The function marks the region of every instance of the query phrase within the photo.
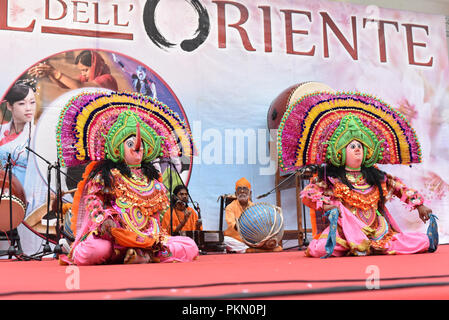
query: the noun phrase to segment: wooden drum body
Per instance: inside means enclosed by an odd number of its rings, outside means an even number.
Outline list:
[[[281,245],[282,238],[284,233],[284,223],[282,211],[279,207],[264,203],[257,203],[247,208],[237,220],[237,229],[243,241],[250,247],[271,250]]]
[[[336,92],[333,89],[325,84],[318,82],[303,82],[291,86],[286,89],[279,94],[272,102],[268,111],[267,118],[267,123],[268,129],[272,132],[272,137],[276,139],[277,133],[270,130],[277,130],[285,112],[290,105],[295,102],[306,94],[310,94],[316,92]]]
[[[0,192],[1,188],[4,182],[4,186],[3,195],[1,196],[0,209],[0,231],[5,232],[12,230],[18,227],[22,222],[24,220],[26,208],[26,203],[27,203],[24,189],[19,180],[12,173],[11,178],[11,186],[9,179],[9,174],[5,174],[5,170],[0,170]],[[12,228],[11,230],[10,217],[10,189],[11,191],[12,222]]]

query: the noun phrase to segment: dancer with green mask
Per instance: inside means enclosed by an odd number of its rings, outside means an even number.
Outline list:
[[[58,155],[63,166],[77,165],[90,161],[74,196],[71,225],[75,234],[75,240],[68,255],[60,257],[60,262],[84,265],[122,263],[185,262],[194,260],[199,254],[198,248],[193,240],[187,237],[171,236],[161,228],[159,216],[169,207],[169,200],[159,172],[152,163],[156,159],[182,155],[187,156],[192,153],[193,145],[190,132],[178,115],[160,102],[136,93],[84,93],[73,98],[62,111],[57,133]]]
[[[419,192],[407,186],[399,179],[379,169],[376,164],[408,164],[421,162],[421,149],[416,134],[405,117],[384,102],[369,95],[356,93],[335,93],[318,92],[305,95],[287,109],[281,122],[278,133],[278,143],[279,163],[282,170],[291,171],[300,168],[315,168],[316,173],[301,193],[302,202],[309,207],[312,217],[316,217],[318,212],[323,212],[327,222],[327,227],[319,231],[315,230],[314,238],[306,250],[308,256],[326,258],[332,256],[381,254],[409,254],[436,250],[438,243],[438,233],[436,221],[431,209],[424,204],[425,200]],[[417,210],[422,221],[429,224],[427,234],[418,232],[402,232],[386,205],[393,197],[397,197],[407,205],[410,210]]]

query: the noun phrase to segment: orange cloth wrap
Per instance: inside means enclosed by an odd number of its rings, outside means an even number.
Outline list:
[[[152,247],[155,242],[155,239],[149,237],[145,237],[144,240],[135,233],[131,231],[119,228],[111,228],[111,233],[115,240],[117,244],[125,247],[134,248],[141,248],[148,249]]]
[[[78,212],[79,202],[81,198],[84,188],[85,184],[87,183],[87,179],[90,173],[98,162],[97,161],[93,161],[87,165],[84,172],[82,177],[83,179],[79,182],[77,186],[77,190],[74,195],[74,198],[72,206],[72,212],[71,225],[72,231],[75,236],[76,232],[76,224]]]
[[[239,179],[236,183],[235,188],[237,189],[239,187],[248,187],[246,188],[251,189],[251,185],[247,179],[243,177],[244,178]]]

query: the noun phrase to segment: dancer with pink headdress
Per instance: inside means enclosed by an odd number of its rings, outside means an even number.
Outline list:
[[[83,265],[122,263],[185,262],[194,260],[199,254],[198,247],[191,238],[179,236],[170,236],[161,228],[159,216],[169,207],[169,200],[159,172],[151,162],[158,158],[169,158],[175,156],[190,156],[194,150],[189,129],[176,113],[158,101],[135,93],[83,93],[73,98],[62,111],[57,131],[58,155],[62,166],[78,165],[91,161],[87,166],[74,198],[72,209],[72,228],[75,235],[75,240],[68,255],[59,257],[61,262]]]
[[[353,93],[336,93],[316,92],[305,95],[287,109],[279,127],[278,136],[279,163],[282,170],[290,171],[312,165],[316,170],[316,174],[301,193],[302,202],[309,207],[313,218],[321,211],[327,217],[328,225],[324,230],[317,231],[315,222],[314,238],[306,250],[306,255],[313,257],[324,257],[350,255],[389,254],[406,254],[436,251],[438,243],[438,233],[436,221],[431,209],[424,204],[425,200],[419,192],[407,186],[398,178],[386,173],[378,168],[375,164],[409,164],[421,162],[421,148],[415,132],[404,116],[379,99],[365,94]],[[394,197],[400,198],[410,210],[417,210],[422,221],[429,224],[427,234],[416,232],[402,232],[394,218],[394,212],[390,213],[385,204]]]

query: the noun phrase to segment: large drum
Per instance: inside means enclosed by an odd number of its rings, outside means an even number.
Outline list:
[[[51,209],[51,210],[48,214],[47,208],[47,204],[46,202],[28,214],[24,221],[24,225],[41,237],[49,239],[52,243],[58,242],[56,237],[57,233],[56,225],[57,227],[57,213]],[[71,209],[71,205],[67,206],[64,205],[63,210],[62,216],[59,221],[60,229],[62,236],[70,241],[74,241],[75,237],[72,230],[71,222],[72,214]],[[48,235],[47,232],[47,223],[48,225]]]
[[[279,94],[272,102],[268,111],[267,117],[267,121],[268,129],[272,129],[277,130],[284,114],[288,107],[293,103],[294,103],[304,95],[312,93],[321,91],[330,92],[336,92],[332,88],[325,84],[318,82],[303,82],[291,86],[286,89]],[[272,137],[276,139],[277,133],[272,131],[269,131],[272,133]]]
[[[237,222],[237,229],[243,241],[250,247],[271,250],[275,248],[281,244],[282,239],[284,232],[284,222],[281,208],[265,203],[258,203],[249,207],[242,213]]]
[[[21,224],[24,218],[26,209],[26,203],[27,203],[24,189],[19,180],[12,173],[11,178],[11,183],[10,185],[9,174],[5,174],[5,170],[0,170],[0,192],[4,182],[4,188],[2,196],[1,194],[0,207],[0,231],[5,232],[12,230],[16,228]],[[12,211],[10,213],[10,201],[11,203]],[[13,215],[11,220],[9,215]],[[12,229],[10,222],[12,220]]]

